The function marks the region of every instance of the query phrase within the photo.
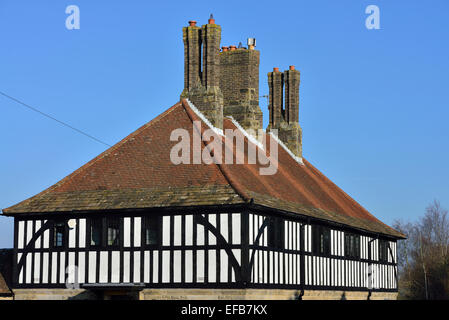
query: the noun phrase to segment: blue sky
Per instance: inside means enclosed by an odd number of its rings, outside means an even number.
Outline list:
[[[203,25],[211,12],[222,27],[222,45],[245,43],[247,37],[255,37],[261,54],[260,73],[260,94],[268,94],[266,75],[274,66],[284,70],[293,64],[301,73],[300,102],[300,123],[303,129],[303,151],[307,159],[378,218],[390,224],[396,219],[416,219],[433,199],[439,199],[444,207],[449,207],[449,79],[449,22],[447,15],[449,4],[446,0],[418,1],[345,0],[285,1],[191,1],[187,2],[113,1],[45,1],[1,0],[0,5],[0,31],[2,39],[0,54],[0,90],[84,131],[110,144],[115,143],[177,102],[183,87],[183,47],[181,29],[191,18]],[[0,208],[8,207],[47,188],[103,151],[106,147],[0,96]],[[11,247],[13,237],[12,218],[0,217],[0,247]],[[367,30],[365,9],[370,3],[380,7],[380,30]],[[80,7],[80,30],[67,30],[65,7],[74,4]],[[262,98],[260,104],[267,124],[267,101]]]

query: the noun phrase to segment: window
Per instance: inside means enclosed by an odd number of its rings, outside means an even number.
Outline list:
[[[102,218],[94,218],[92,219],[91,220],[91,240],[90,245],[93,246],[101,246],[102,240],[102,233],[103,235],[102,229],[103,225],[102,220]]]
[[[145,244],[148,245],[158,245],[160,242],[160,223],[161,217],[157,215],[153,215],[151,216],[146,216],[144,222],[144,232]]]
[[[119,246],[120,242],[120,218],[107,218],[107,245],[110,246]]]
[[[64,222],[55,222],[54,227],[54,243],[53,241],[54,247],[63,247],[65,243],[65,235],[64,237],[65,231],[65,226]]]
[[[360,236],[355,234],[347,233],[345,233],[345,237],[344,242],[345,250],[344,252],[346,257],[353,258],[359,258],[360,256]]]
[[[279,249],[283,249],[284,247],[284,221],[282,218],[276,217],[271,217],[270,219],[269,217],[268,230],[268,246],[271,247]]]
[[[378,245],[379,253],[379,261],[386,262],[387,262],[388,258],[388,242],[385,240],[380,240],[378,241],[379,247]]]
[[[314,254],[321,255],[330,255],[330,229],[326,227],[322,226],[314,225],[312,227],[312,251]]]

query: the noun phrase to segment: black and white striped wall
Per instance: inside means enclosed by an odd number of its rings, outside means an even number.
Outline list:
[[[67,283],[98,284],[138,283],[148,287],[220,287],[224,288],[239,287],[270,288],[372,290],[396,291],[396,240],[387,239],[389,252],[387,261],[380,261],[377,236],[360,233],[360,251],[358,257],[348,257],[345,253],[345,234],[349,230],[330,227],[330,254],[314,254],[312,236],[314,221],[288,216],[282,218],[284,233],[281,247],[270,247],[268,222],[271,215],[261,212],[199,212],[163,214],[160,220],[161,239],[157,245],[148,246],[144,243],[143,222],[145,215],[120,215],[120,245],[115,247],[94,247],[90,245],[90,215],[80,216],[66,216],[64,220],[66,240],[63,247],[53,246],[54,233],[52,216],[15,217],[15,285],[19,288],[47,288],[66,287]]]
[[[268,216],[261,214],[255,214],[249,213],[249,251],[254,260],[251,271],[251,282],[258,287],[274,286],[283,287],[299,286],[303,283],[305,288],[352,289],[378,289],[397,290],[396,267],[396,241],[388,241],[391,252],[388,256],[388,261],[379,261],[378,246],[379,239],[360,235],[360,256],[356,258],[345,257],[344,231],[334,229],[330,229],[330,255],[313,255],[312,250],[312,225],[295,220],[285,219],[284,224],[284,247],[281,249],[268,246],[268,229],[264,223]],[[303,233],[303,242],[304,259],[301,263],[301,239]],[[301,267],[304,272],[301,278]],[[371,257],[368,251],[371,250]]]

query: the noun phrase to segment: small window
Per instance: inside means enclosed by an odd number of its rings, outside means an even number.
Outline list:
[[[359,258],[360,256],[360,236],[355,234],[347,233],[345,233],[345,238],[344,242],[345,248],[345,256],[351,258]]]
[[[62,222],[55,222],[54,227],[54,247],[63,247],[65,243],[65,224]]]
[[[91,240],[90,245],[93,246],[101,246],[102,240],[102,233],[103,235],[102,229],[103,225],[102,220],[102,218],[94,218],[92,219],[91,220]]]
[[[119,246],[120,242],[120,218],[107,218],[107,242],[108,246]]]
[[[385,240],[379,240],[379,257],[379,261],[386,262],[387,262],[388,258],[388,242]]]
[[[312,252],[317,255],[330,255],[330,229],[326,227],[322,226],[314,225],[312,227]]]
[[[282,218],[278,217],[272,217],[269,219],[268,230],[268,246],[274,248],[279,249],[283,249],[284,247],[284,221]]]
[[[144,232],[145,244],[148,245],[158,245],[160,242],[160,223],[161,217],[156,215],[151,215],[153,216],[149,216],[145,217],[144,224]]]

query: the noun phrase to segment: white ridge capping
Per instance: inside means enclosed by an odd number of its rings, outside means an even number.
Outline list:
[[[304,164],[302,157],[298,157],[291,152],[283,142],[279,139],[277,135],[276,135],[271,132],[268,133],[277,141],[277,142],[297,163],[301,165],[305,165]]]
[[[186,99],[190,107],[201,120],[215,132],[215,133],[224,137],[224,133],[223,130],[212,125],[210,121],[206,118],[202,112],[196,108],[192,102],[188,99]],[[247,137],[249,141],[256,145],[263,150],[264,150],[263,144],[257,139],[246,131],[232,116],[227,116],[239,130]],[[302,157],[298,157],[294,155],[280,139],[276,135],[271,132],[267,133],[272,136],[277,143],[300,165],[304,165]],[[262,130],[265,132],[266,134],[266,130]]]
[[[250,141],[254,144],[261,148],[264,151],[264,147],[261,141],[260,141],[255,137],[250,134],[231,116],[227,116],[226,118],[229,118],[238,129],[242,131],[242,132],[248,139]],[[298,163],[301,165],[305,165],[304,164],[302,157],[298,157],[293,154],[286,146],[276,135],[271,132],[269,132],[269,133],[280,146]],[[266,133],[266,129],[262,131]]]
[[[186,99],[189,105],[189,106],[202,121],[212,130],[218,135],[224,136],[223,130],[212,125],[212,124],[204,115],[201,111],[199,111],[189,99]]]
[[[235,126],[239,129],[248,140],[263,150],[264,150],[264,147],[262,142],[260,141],[255,137],[247,132],[232,116],[226,116],[226,118],[230,119]],[[262,129],[264,132],[266,131]]]

